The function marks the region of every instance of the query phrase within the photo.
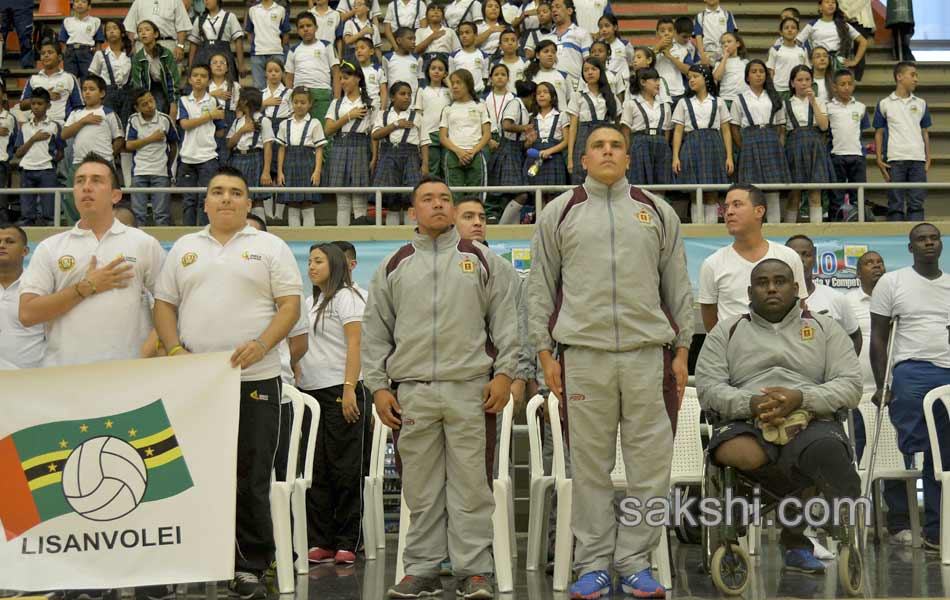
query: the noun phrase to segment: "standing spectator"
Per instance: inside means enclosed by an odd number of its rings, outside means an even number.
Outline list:
[[[445,60],[461,48],[459,39],[455,30],[448,28],[444,20],[443,6],[433,3],[428,6],[426,13],[427,26],[415,30],[415,53],[423,58],[427,67],[432,58],[439,56]]]
[[[720,0],[704,0],[705,9],[696,16],[694,22],[694,33],[701,63],[710,67],[722,57],[721,37],[725,33],[735,33],[738,29],[733,14],[729,11],[721,7]]]
[[[73,14],[64,19],[60,30],[59,39],[61,50],[64,54],[64,65],[67,72],[80,79],[84,78],[88,72],[96,47],[103,43],[104,39],[100,18],[89,15],[91,0],[72,0]]]
[[[613,15],[613,12],[610,0],[576,0],[574,3],[578,26],[585,30],[592,36],[597,34],[599,30],[599,22],[602,17],[606,15]]]
[[[184,131],[180,152],[180,163],[178,169],[178,184],[183,187],[206,187],[219,166],[218,147],[218,139],[223,137],[226,131],[224,120],[224,111],[217,99],[208,93],[209,70],[206,65],[194,65],[190,71],[189,82],[192,88],[192,93],[178,100],[178,125]],[[208,222],[207,214],[196,193],[191,192],[184,195],[183,224],[187,226],[204,225]]]
[[[878,154],[877,164],[886,182],[926,182],[931,160],[929,129],[933,124],[926,101],[913,94],[919,84],[916,64],[908,62],[901,62],[895,65],[893,73],[897,89],[889,96],[879,101],[874,115],[875,141]],[[888,193],[888,221],[923,221],[924,215],[925,189],[892,189]]]
[[[803,28],[797,38],[801,42],[812,47],[822,47],[828,50],[833,62],[830,68],[832,72],[841,68],[854,68],[863,60],[868,44],[867,40],[853,27],[846,22],[843,13],[839,10],[837,0],[819,0],[819,18]]]
[[[672,183],[672,156],[669,141],[672,124],[672,110],[670,104],[660,99],[661,77],[655,69],[638,69],[631,80],[630,95],[623,104],[621,122],[630,137],[629,164],[627,175],[628,180],[635,185],[662,185]]]
[[[900,61],[913,61],[914,57],[910,47],[915,27],[915,21],[912,0],[887,0],[886,26],[892,30],[894,59]]]
[[[867,182],[865,149],[860,141],[862,132],[869,129],[871,124],[864,104],[854,99],[855,81],[854,75],[849,70],[840,70],[834,74],[835,83],[834,90],[835,96],[826,106],[831,137],[831,157],[838,182]],[[847,220],[847,215],[843,212],[845,195],[848,194],[852,210],[856,212],[857,202],[857,190],[834,190],[831,194],[832,199],[829,205],[829,220]]]
[[[873,13],[871,0],[838,0],[839,7],[848,22],[866,39],[870,40],[873,36],[876,27]],[[852,70],[855,72],[857,80],[861,80],[866,62],[866,57],[862,57],[861,61]],[[895,2],[889,2],[886,4],[891,4]]]
[[[555,0],[552,4],[552,14],[554,25],[553,33],[557,47],[557,58],[558,68],[566,72],[571,81],[572,89],[576,89],[582,79],[582,71],[583,59],[589,52],[592,41],[591,34],[586,30],[578,26],[573,1],[569,0]],[[592,31],[597,31],[596,26]]]
[[[767,62],[767,66],[777,91],[781,93],[789,92],[789,79],[791,71],[797,65],[809,65],[808,53],[801,42],[797,40],[799,29],[799,23],[795,18],[787,17],[782,20],[780,25],[781,41],[769,49]]]
[[[312,104],[310,94],[306,88],[298,87],[291,90],[292,116],[283,121],[277,132],[276,142],[278,146],[277,167],[277,187],[319,187],[324,159],[324,148],[327,144],[320,120],[311,117]],[[284,206],[288,204],[288,226],[294,227],[315,225],[315,215],[312,203],[320,201],[320,195],[312,193],[283,193],[278,196],[276,210],[276,214],[279,219],[282,215]]]
[[[474,94],[480,98],[485,88],[485,81],[489,76],[490,56],[476,46],[477,28],[475,23],[467,21],[461,24],[458,29],[461,48],[451,55],[449,59],[449,77],[460,70],[465,70],[469,72],[474,82]]]
[[[410,84],[414,95],[418,89],[423,62],[414,52],[415,46],[413,30],[407,27],[403,27],[395,30],[394,37],[396,44],[393,51],[383,54],[382,64],[386,79],[390,86],[400,80]]]
[[[5,86],[0,80],[0,186],[10,187],[11,164],[19,127],[17,120],[9,110]],[[4,195],[0,200],[0,220],[7,220],[6,209],[11,196]]]
[[[63,159],[61,131],[63,126],[49,116],[51,101],[49,92],[43,88],[36,88],[28,102],[30,106],[32,117],[22,125],[17,135],[15,146],[15,156],[19,161],[21,172],[21,184],[27,191],[21,195],[21,218],[18,224],[25,226],[37,225],[42,226],[52,225],[54,216],[54,198],[51,193],[37,194],[29,192],[33,188],[49,188],[56,187],[56,170],[54,165]]]
[[[286,67],[287,88],[304,87],[309,90],[312,103],[311,116],[322,121],[333,98],[339,88],[339,67],[333,44],[316,38],[317,21],[312,13],[304,12],[297,17],[296,26],[301,39],[300,43],[292,48],[287,56]]]
[[[134,104],[137,112],[130,117],[126,132],[126,148],[133,153],[132,174],[132,187],[166,187],[170,186],[171,166],[175,164],[178,152],[178,131],[169,115],[157,110],[155,97],[146,90],[138,90],[134,98]],[[152,205],[155,226],[171,226],[172,222],[169,193],[165,192],[132,193],[132,209],[138,227],[146,225],[148,203]]]
[[[393,0],[388,4],[384,22],[384,35],[389,42],[391,48],[395,49],[399,47],[395,32],[402,28],[407,28],[414,35],[414,31],[420,28],[422,22],[426,15],[426,6],[423,0]]]
[[[793,95],[785,101],[786,135],[785,151],[793,184],[812,183],[831,183],[835,181],[834,169],[823,133],[829,129],[829,122],[823,108],[826,104],[817,98],[813,88],[812,70],[806,66],[800,65],[792,69],[790,80]],[[809,219],[812,224],[822,223],[821,193],[817,188],[806,191],[809,208]],[[786,222],[796,223],[803,190],[792,188],[786,203]]]
[[[365,473],[364,450],[370,445],[371,433],[372,402],[361,381],[360,352],[361,325],[366,299],[353,285],[345,254],[331,242],[311,245],[308,272],[314,293],[307,299],[305,308],[309,317],[308,351],[299,363],[298,387],[319,402],[321,409],[314,460],[313,485],[307,492],[309,562],[333,562],[352,565],[361,542],[362,501],[361,494]]]
[[[452,0],[445,6],[444,13],[445,21],[449,28],[458,29],[463,22],[470,22],[476,24],[484,21],[482,2],[479,0]]]
[[[285,50],[288,46],[290,29],[289,12],[285,7],[272,0],[263,0],[259,3],[251,6],[247,9],[244,28],[250,41],[250,50],[252,77],[256,88],[263,89],[266,83],[265,65],[269,59],[275,58],[283,62]]]
[[[134,0],[124,20],[124,24],[131,39],[135,42],[135,36],[139,34],[139,25],[144,21],[152,22],[156,31],[156,38],[159,44],[172,51],[176,62],[184,62],[185,54],[185,46],[187,35],[192,29],[192,24],[187,10],[182,0]]]
[[[131,81],[134,88],[148,90],[154,98],[158,110],[168,114],[172,120],[176,120],[179,95],[179,71],[172,52],[158,43],[159,31],[152,21],[144,21],[138,25],[138,37],[143,47],[136,52],[132,59]]]
[[[21,95],[21,109],[27,111],[31,109],[29,100],[32,96],[32,89],[43,88],[48,92],[52,103],[48,114],[51,119],[62,125],[73,110],[83,106],[79,83],[75,77],[61,69],[62,57],[58,44],[51,40],[46,40],[40,46],[40,60],[42,68],[35,74],[30,77]]]
[[[16,225],[0,222],[0,359],[12,364],[19,368],[40,368],[45,351],[46,341],[44,328],[41,324],[25,328],[19,319],[20,289],[24,258],[30,253],[26,231]]]
[[[416,110],[421,111],[421,134],[430,137],[428,173],[432,176],[444,178],[444,151],[440,143],[439,128],[442,110],[451,102],[451,94],[446,84],[448,69],[448,60],[440,56],[435,56],[430,60],[426,69],[425,86],[420,88],[416,95],[415,104]]]
[[[206,0],[206,6],[207,10],[196,17],[188,39],[191,43],[189,64],[207,64],[214,54],[222,53],[227,57],[229,69],[237,78],[245,73],[243,43],[245,33],[236,15],[232,13],[221,9],[219,4],[220,0]],[[232,42],[234,48],[232,52]]]
[[[99,76],[106,82],[107,87],[106,96],[103,102],[105,106],[116,112],[123,127],[128,123],[128,119],[132,111],[131,92],[131,45],[121,21],[115,20],[105,21],[103,26],[108,46],[95,53],[89,68],[89,73]]]
[[[658,41],[654,49],[656,56],[656,70],[666,85],[672,100],[674,109],[678,102],[686,92],[685,79],[691,65],[699,61],[698,52],[690,39],[692,32],[692,21],[687,17],[681,17],[674,20],[670,17],[662,17],[658,20],[656,30]]]
[[[11,30],[16,30],[20,51],[19,61],[22,68],[32,70],[35,66],[35,60],[32,41],[34,22],[33,10],[34,0],[0,0],[0,37],[2,37],[2,48],[5,49],[7,37]]]

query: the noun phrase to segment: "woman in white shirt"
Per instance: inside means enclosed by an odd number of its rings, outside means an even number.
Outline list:
[[[364,452],[368,450],[371,402],[360,380],[360,350],[361,322],[366,300],[353,286],[347,260],[343,252],[331,243],[311,245],[308,274],[313,286],[313,295],[305,301],[311,322],[308,351],[299,363],[298,387],[319,402],[321,411],[314,464],[313,485],[307,493],[309,561],[353,564],[360,539],[362,504],[360,493],[365,470]]]

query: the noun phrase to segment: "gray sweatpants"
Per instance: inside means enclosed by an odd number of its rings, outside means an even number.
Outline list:
[[[662,394],[663,357],[661,347],[654,346],[626,352],[615,353],[570,346],[563,354],[573,480],[573,507],[572,528],[575,536],[574,569],[579,576],[592,571],[609,569],[611,561],[624,577],[650,566],[650,554],[659,542],[660,530],[643,522],[634,526],[619,525],[614,510],[614,491],[610,476],[616,457],[616,430],[619,422],[627,483],[625,495],[645,503],[652,497],[668,497],[673,435]]]
[[[438,576],[441,562],[448,556],[458,577],[492,573],[492,518],[494,503],[486,472],[486,417],[481,405],[482,391],[488,380],[484,379],[466,382],[401,383],[398,388],[398,400],[402,409],[402,424],[398,439],[398,449],[402,464],[402,490],[412,517],[403,555],[405,574],[417,576]]]

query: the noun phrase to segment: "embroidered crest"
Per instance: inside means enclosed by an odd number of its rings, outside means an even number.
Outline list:
[[[800,331],[801,339],[804,341],[811,341],[814,336],[814,329],[808,325],[804,325]]]
[[[641,209],[637,216],[640,223],[647,225],[652,223],[652,217],[645,209]]]
[[[475,273],[475,266],[474,262],[470,259],[466,258],[460,264],[463,272],[468,273]]]
[[[60,257],[58,261],[58,266],[59,270],[63,272],[67,272],[73,269],[75,265],[75,258],[70,255],[65,255]]]
[[[183,267],[187,267],[195,263],[198,259],[198,255],[194,252],[189,252],[184,254],[181,259],[181,263]]]

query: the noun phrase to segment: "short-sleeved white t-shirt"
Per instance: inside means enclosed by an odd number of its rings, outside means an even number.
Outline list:
[[[807,309],[814,314],[824,314],[832,318],[840,324],[847,334],[851,335],[859,330],[859,324],[845,295],[830,287],[816,281],[814,290],[805,301]]]
[[[799,287],[799,298],[807,298],[807,292],[801,259],[795,251],[775,242],[768,241],[769,249],[762,258],[754,262],[748,261],[736,252],[732,244],[725,246],[706,258],[701,267],[698,300],[699,304],[716,304],[719,322],[749,312],[748,288],[750,284],[752,271],[755,266],[766,259],[780,259],[792,268],[795,280]]]
[[[845,296],[860,328],[863,342],[859,356],[865,392],[872,392],[876,390],[876,384],[870,362],[870,346],[871,324],[870,310],[871,298],[860,286],[849,291]]]
[[[366,300],[359,292],[351,288],[343,288],[336,293],[319,320],[316,315],[322,300],[322,295],[316,298],[310,296],[305,303],[310,319],[308,351],[300,362],[301,377],[299,383],[301,388],[307,390],[315,390],[344,384],[345,378],[346,354],[347,349],[344,325],[361,322],[365,306]]]
[[[454,102],[444,109],[441,117],[440,128],[447,128],[449,138],[459,147],[466,150],[474,148],[482,138],[482,124],[491,124],[491,118],[484,103],[470,101],[468,102]]]
[[[934,281],[919,275],[911,266],[883,274],[873,290],[870,313],[890,317],[901,317],[894,341],[893,360],[894,364],[907,360],[927,361],[941,368],[950,368],[950,344],[948,340],[950,321],[950,275],[943,273]]]

